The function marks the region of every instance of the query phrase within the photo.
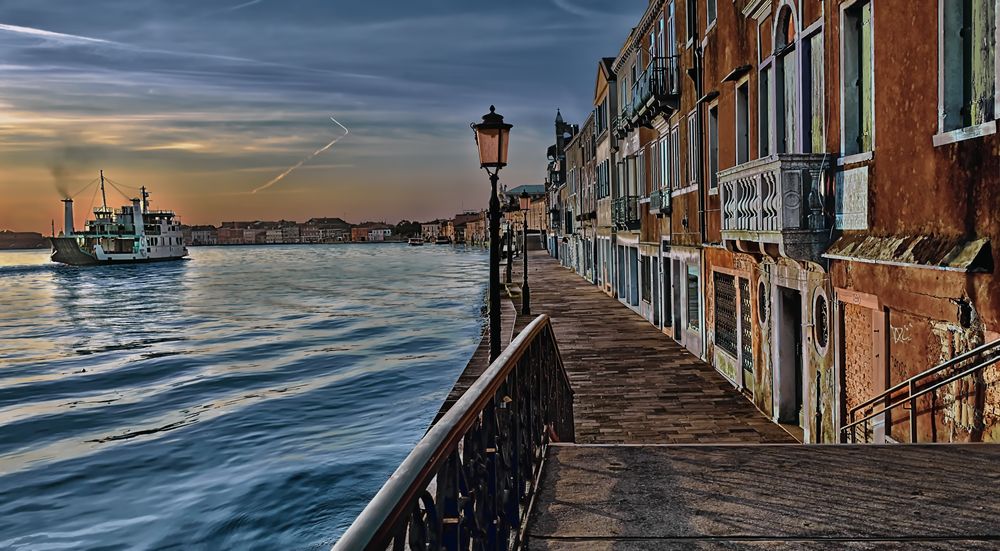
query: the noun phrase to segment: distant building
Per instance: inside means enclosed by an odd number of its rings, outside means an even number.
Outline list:
[[[436,239],[441,234],[443,225],[445,221],[439,219],[429,222],[421,224],[421,235],[426,239]]]
[[[385,224],[375,224],[369,228],[368,237],[368,241],[384,241],[392,235],[392,227]]]
[[[218,236],[218,229],[210,225],[200,225],[190,227],[190,236],[189,240],[186,235],[187,243],[195,246],[208,245],[216,245],[219,243]]]
[[[352,239],[352,231],[351,224],[339,218],[313,218],[304,223],[299,226],[299,238],[302,243],[329,243],[340,242]]]

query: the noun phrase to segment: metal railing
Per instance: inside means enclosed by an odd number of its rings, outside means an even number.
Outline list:
[[[631,118],[638,117],[648,110],[652,116],[665,112],[659,103],[669,98],[680,95],[679,56],[674,56],[653,58],[648,66],[639,76],[632,87]],[[656,100],[652,106],[651,100]]]
[[[613,224],[622,229],[633,230],[638,228],[640,223],[639,200],[638,196],[623,196],[613,201],[612,206],[612,220]]]
[[[659,189],[650,194],[650,212],[660,215],[670,215],[672,211],[672,196],[669,189]]]
[[[336,551],[421,549],[426,550],[509,550],[520,546],[530,502],[537,486],[546,447],[550,441],[574,441],[573,393],[560,356],[549,318],[543,315],[533,320],[422,439],[332,549]]]
[[[888,416],[893,410],[904,408],[909,410],[909,435],[910,443],[918,443],[917,418],[919,414],[917,399],[929,394],[946,385],[979,372],[992,365],[1000,363],[1000,340],[996,340],[955,357],[910,378],[851,408],[848,415],[849,423],[841,428],[844,439],[853,443],[862,442],[870,442],[872,435],[872,422],[883,415]],[[939,376],[949,369],[953,372]]]

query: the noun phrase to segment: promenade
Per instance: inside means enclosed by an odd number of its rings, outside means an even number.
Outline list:
[[[540,251],[532,251],[528,262],[533,314],[549,314],[574,391],[576,442],[550,446],[527,532],[527,550],[561,550],[811,549],[991,549],[1000,544],[1000,469],[1000,448],[989,446],[802,446],[759,411],[715,371],[628,309]],[[516,316],[515,333],[530,321],[530,316]],[[514,282],[520,282],[520,262],[516,262]],[[520,310],[520,297],[511,300]]]
[[[551,317],[561,354],[573,387],[577,443],[596,444],[792,443],[794,439],[757,409],[708,364],[697,358],[618,301],[564,267],[543,251],[530,251],[529,280],[532,314],[546,314]],[[516,259],[514,282],[521,282],[521,259]],[[517,330],[530,322],[530,317],[518,316]],[[520,298],[515,296],[514,305],[520,310]]]

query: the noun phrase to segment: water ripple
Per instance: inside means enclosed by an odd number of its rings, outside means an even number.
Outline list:
[[[193,249],[190,261],[155,265],[76,268],[47,264],[44,252],[0,253],[0,491],[0,549],[121,549],[326,548],[337,538],[419,438],[479,340],[486,265],[484,254],[445,247],[412,248],[394,245],[218,248]]]

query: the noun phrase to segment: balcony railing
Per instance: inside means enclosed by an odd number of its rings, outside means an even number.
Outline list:
[[[781,254],[788,257],[809,260],[816,260],[829,238],[830,218],[825,216],[821,191],[823,174],[828,166],[828,156],[821,154],[779,154],[753,161],[719,172],[723,240],[734,242],[773,243],[779,245]]]
[[[574,440],[573,395],[548,316],[539,316],[520,334],[438,422],[434,424],[333,548],[337,551],[400,549],[465,549],[504,550],[517,548],[548,444],[554,438],[568,443]]]
[[[669,216],[672,212],[672,197],[669,189],[654,191],[650,196],[650,212],[659,216]]]
[[[640,221],[638,197],[634,196],[626,196],[614,200],[612,207],[612,221],[615,226],[622,230],[637,230],[640,226]]]
[[[661,115],[667,115],[678,108],[680,92],[679,63],[679,56],[655,57],[632,86],[631,119],[636,125],[645,126],[650,125],[653,119]]]

